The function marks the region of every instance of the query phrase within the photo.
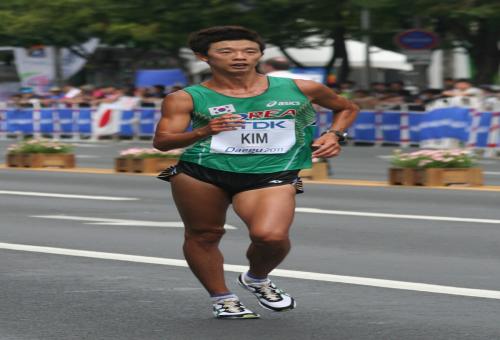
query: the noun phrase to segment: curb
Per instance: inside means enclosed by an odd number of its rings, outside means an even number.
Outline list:
[[[372,187],[402,188],[421,189],[461,190],[476,191],[489,191],[500,192],[500,186],[489,186],[471,187],[455,185],[457,186],[413,186],[391,185],[384,181],[361,180],[349,179],[337,179],[315,180],[311,180],[303,179],[304,183],[313,184],[347,186]],[[115,172],[114,169],[90,168],[80,168],[80,167],[68,169],[58,168],[10,168],[5,166],[5,164],[0,164],[0,170],[6,170],[11,169],[25,171],[57,172],[70,173],[90,174],[109,175],[147,176],[152,177],[158,175],[155,173],[139,173]]]

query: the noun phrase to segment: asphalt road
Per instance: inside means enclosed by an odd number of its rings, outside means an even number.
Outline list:
[[[300,339],[500,339],[500,211],[500,193],[495,191],[451,190],[398,187],[370,187],[306,184],[306,193],[297,197],[297,212],[292,232],[293,250],[272,278],[297,298],[298,309],[285,313],[272,313],[259,308],[255,299],[235,285],[237,274],[246,264],[244,252],[248,244],[247,233],[241,221],[231,211],[227,222],[230,226],[222,244],[230,286],[246,304],[263,314],[260,320],[234,321],[213,320],[207,295],[182,261],[181,249],[183,232],[167,184],[152,177],[122,174],[102,175],[0,169],[0,340],[133,339]],[[345,154],[338,159],[336,174],[355,175],[368,172],[385,179],[382,169],[388,162],[379,152],[386,149],[356,148],[358,156]],[[97,157],[80,157],[83,166],[106,166],[103,156],[124,147],[111,143],[107,146],[79,146],[78,154]],[[487,164],[491,172],[498,171],[496,160]]]

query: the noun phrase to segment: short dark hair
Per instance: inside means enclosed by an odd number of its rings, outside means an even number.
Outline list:
[[[255,42],[259,45],[260,51],[263,52],[265,48],[265,43],[258,33],[254,31],[241,26],[214,26],[191,33],[188,40],[188,44],[192,51],[206,56],[209,48],[212,43],[229,40],[249,40]]]

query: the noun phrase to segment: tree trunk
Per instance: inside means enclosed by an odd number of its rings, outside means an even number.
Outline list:
[[[297,60],[292,57],[286,50],[286,49],[280,46],[279,45],[279,50],[282,52],[285,57],[298,67],[303,68],[307,67],[306,66]]]
[[[500,59],[500,52],[497,45],[498,36],[500,36],[499,30],[485,22],[481,22],[477,37],[473,42],[473,46],[469,50],[472,59],[476,69],[474,79],[477,84],[492,84],[495,78],[498,74]]]
[[[327,73],[331,69],[337,59],[341,59],[341,63],[339,68],[336,73],[337,73],[337,82],[340,83],[347,81],[349,76],[350,70],[348,55],[346,46],[345,41],[345,26],[338,26],[334,29],[333,36],[334,41],[333,45],[334,51],[332,58],[327,65]]]

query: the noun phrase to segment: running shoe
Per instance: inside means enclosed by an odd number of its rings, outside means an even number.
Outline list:
[[[247,308],[236,298],[231,298],[227,299],[220,300],[213,304],[213,313],[215,318],[222,319],[256,319],[260,318],[260,315],[253,312]]]
[[[290,310],[296,308],[296,302],[294,298],[293,298],[282,290],[276,287],[274,283],[268,279],[267,281],[260,283],[248,283],[244,281],[244,274],[240,274],[238,278],[238,283],[244,288],[254,294],[257,298],[260,305],[264,308],[274,311],[278,312]]]

